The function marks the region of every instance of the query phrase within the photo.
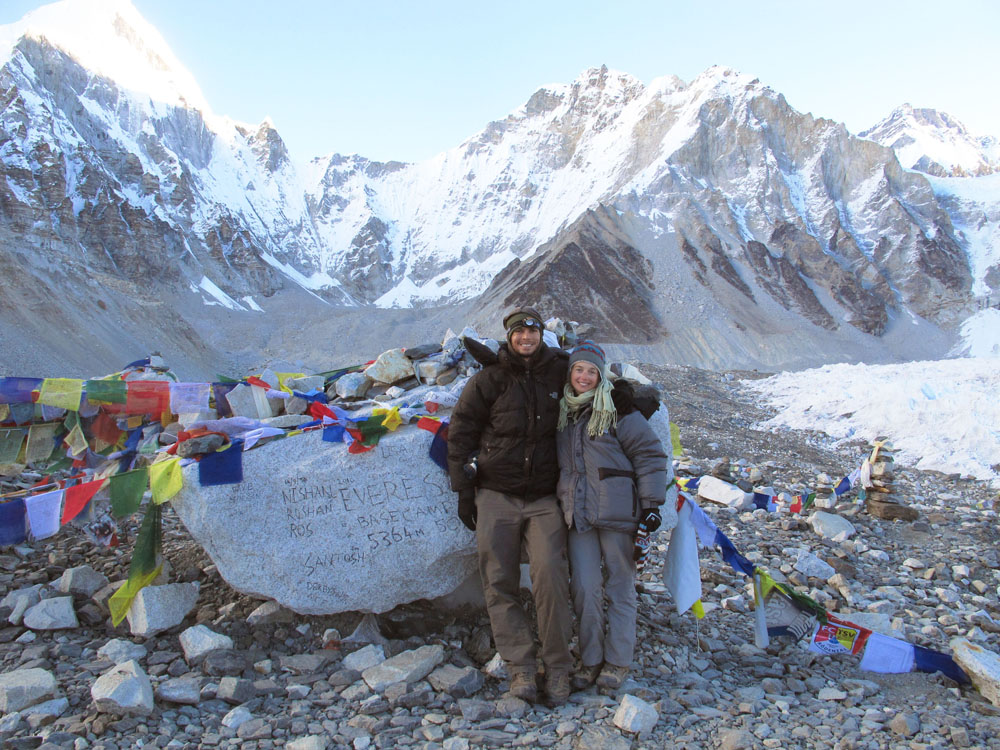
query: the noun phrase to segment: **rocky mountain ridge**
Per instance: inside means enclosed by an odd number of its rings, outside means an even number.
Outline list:
[[[64,0],[0,31],[0,170],[0,262],[9,273],[5,321],[34,338],[56,328],[85,343],[97,328],[205,358],[227,335],[227,320],[267,312],[272,326],[287,328],[301,322],[282,309],[308,310],[307,316],[342,315],[347,308],[419,308],[473,305],[485,321],[509,300],[551,299],[551,315],[603,319],[597,334],[625,344],[657,346],[677,361],[713,366],[784,366],[836,355],[853,359],[886,349],[891,357],[942,356],[981,295],[996,288],[996,259],[970,263],[965,227],[974,208],[942,198],[929,178],[903,168],[892,149],[852,135],[839,123],[801,114],[762,82],[725,68],[710,68],[688,84],[669,76],[646,85],[626,74],[593,67],[570,84],[540,88],[522,107],[456,147],[418,165],[334,155],[296,166],[272,122],[248,126],[212,114],[189,74],[128,1]],[[616,270],[580,289],[580,262]],[[594,240],[584,258],[563,251],[584,236]],[[74,17],[87,20],[86,40],[65,32]],[[514,274],[526,262],[536,269],[533,282]],[[792,332],[805,346],[780,344]]]

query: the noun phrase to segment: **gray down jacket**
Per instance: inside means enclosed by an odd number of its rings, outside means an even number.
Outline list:
[[[557,453],[560,471],[557,492],[567,525],[584,532],[593,527],[608,528],[635,533],[644,510],[659,507],[664,501],[672,466],[660,440],[641,412],[634,411],[619,418],[616,428],[593,439],[586,433],[591,410],[587,409],[578,420],[557,433]]]

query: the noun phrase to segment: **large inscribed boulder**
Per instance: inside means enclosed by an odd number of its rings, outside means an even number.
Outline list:
[[[325,614],[346,611],[385,612],[405,602],[448,595],[475,571],[475,537],[456,518],[456,499],[444,471],[427,456],[432,434],[410,425],[384,436],[372,451],[350,455],[345,444],[322,441],[322,431],[309,432],[244,452],[242,483],[200,487],[198,465],[184,467],[184,488],[171,502],[185,525],[210,556],[225,580],[240,592],[272,598],[300,614]]]

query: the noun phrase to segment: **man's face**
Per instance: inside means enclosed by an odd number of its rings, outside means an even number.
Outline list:
[[[540,330],[536,327],[526,327],[522,326],[515,329],[510,335],[510,341],[511,347],[516,354],[525,357],[529,357],[537,351],[540,346],[542,336]]]

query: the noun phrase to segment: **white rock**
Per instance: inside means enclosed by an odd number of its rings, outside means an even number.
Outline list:
[[[225,397],[234,416],[247,417],[258,420],[275,416],[274,408],[267,398],[265,390],[260,387],[243,384],[239,384],[228,393]]]
[[[40,592],[42,588],[42,584],[36,584],[29,587],[23,588],[9,592],[0,602],[0,607],[11,607],[12,611],[8,618],[8,622],[13,625],[21,625],[24,613],[31,607],[40,602]]]
[[[708,501],[739,510],[751,507],[752,503],[752,496],[735,486],[713,476],[702,476],[698,486],[698,496]]]
[[[847,693],[839,689],[828,687],[824,687],[819,690],[816,697],[820,700],[841,701],[847,699]]]
[[[327,750],[329,743],[327,736],[317,735],[311,735],[292,740],[285,745],[286,750]]]
[[[386,435],[373,451],[350,455],[345,445],[322,441],[322,430],[263,445],[243,455],[243,483],[202,488],[196,464],[184,468],[184,488],[170,502],[190,533],[203,546],[228,584],[242,593],[266,597],[302,614],[325,614],[346,611],[385,612],[402,603],[450,594],[476,569],[475,538],[459,521],[446,473],[428,458],[429,434],[408,425]]]
[[[616,711],[613,719],[614,725],[626,732],[638,734],[650,732],[656,724],[659,718],[658,713],[650,704],[635,696],[627,694],[623,698]]]
[[[24,614],[23,623],[26,627],[36,630],[52,630],[77,628],[79,624],[73,605],[73,600],[71,596],[63,596],[43,600],[28,609]]]
[[[57,686],[56,680],[53,674],[47,670],[38,668],[16,670],[0,674],[0,714],[20,711],[49,698],[55,694]]]
[[[278,602],[272,601],[261,603],[247,618],[247,623],[251,626],[276,623],[291,622],[294,618],[294,613],[281,606]]]
[[[347,399],[356,398],[363,398],[372,384],[372,380],[362,373],[348,373],[335,380],[334,388],[339,397]]]
[[[819,578],[825,581],[836,574],[836,570],[830,565],[815,555],[805,550],[799,550],[797,559],[793,566],[798,571],[809,577]]]
[[[89,565],[83,565],[65,570],[55,586],[62,593],[79,594],[90,597],[109,583],[107,577],[96,571]]]
[[[251,713],[245,706],[237,706],[226,714],[221,720],[221,725],[233,730],[238,729],[240,725],[253,718]]]
[[[509,675],[505,664],[499,653],[496,653],[487,664],[481,668],[484,674],[498,680],[503,680],[507,679]]]
[[[390,685],[402,682],[411,684],[424,678],[444,660],[444,648],[440,645],[434,644],[403,652],[363,671],[362,676],[367,685],[375,692],[381,692]]]
[[[146,646],[122,639],[113,639],[107,643],[98,650],[98,656],[109,660],[116,664],[120,664],[132,660],[140,660],[146,657],[147,651]]]
[[[98,678],[91,689],[91,695],[98,711],[119,715],[148,716],[154,707],[152,686],[148,677],[139,664],[133,660],[116,666]]]
[[[406,357],[402,349],[391,349],[381,354],[372,365],[365,369],[364,374],[373,381],[385,384],[391,384],[415,374],[413,361]]]
[[[824,538],[838,541],[848,538],[854,534],[856,530],[853,524],[845,518],[840,516],[822,511],[816,511],[809,517],[809,521],[815,533]],[[838,535],[847,535],[842,537],[838,540]]]
[[[63,715],[69,708],[69,700],[64,697],[60,697],[36,704],[23,711],[26,716],[39,715],[58,717]]]
[[[920,570],[925,568],[926,566],[924,562],[918,559],[914,558],[908,558],[903,561],[902,565],[913,570]]]
[[[233,648],[234,642],[230,637],[213,631],[203,624],[199,624],[188,628],[180,634],[179,640],[185,656],[185,661],[190,665],[200,664],[208,654],[213,651]]]
[[[179,625],[196,604],[200,587],[198,582],[189,582],[143,587],[136,596],[127,614],[132,635],[147,637]]]
[[[200,702],[200,683],[197,678],[185,677],[178,677],[161,682],[156,689],[156,697],[166,701],[179,704],[196,705]]]
[[[954,660],[966,673],[979,692],[995,706],[1000,707],[1000,655],[962,638],[953,638],[950,643]]]
[[[354,671],[361,672],[385,661],[386,659],[383,646],[375,644],[370,644],[345,656],[342,662],[342,667]]]

